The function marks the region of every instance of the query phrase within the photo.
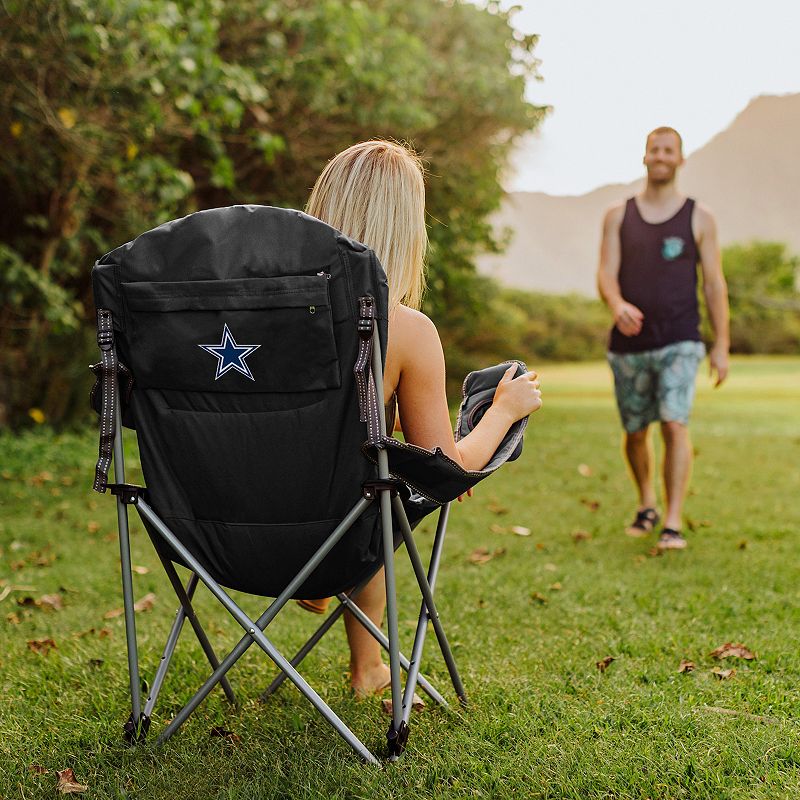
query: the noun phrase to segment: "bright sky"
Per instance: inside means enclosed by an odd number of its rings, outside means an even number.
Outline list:
[[[523,9],[514,16],[515,27],[526,33],[541,34],[537,50],[543,82],[531,82],[527,94],[533,103],[555,107],[540,129],[521,146],[506,184],[509,190],[544,191],[553,194],[580,194],[607,183],[628,182],[642,174],[641,160],[646,132],[660,125],[670,125],[681,131],[687,155],[725,128],[755,95],[800,92],[800,0],[667,0],[658,3],[647,0],[515,0]]]

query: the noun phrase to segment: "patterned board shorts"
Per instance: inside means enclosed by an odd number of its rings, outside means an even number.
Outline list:
[[[614,376],[616,400],[625,432],[631,433],[644,429],[653,421],[674,421],[687,425],[695,391],[695,380],[698,367],[705,355],[705,346],[701,341],[680,341],[655,350],[632,353],[608,353],[607,358]]]

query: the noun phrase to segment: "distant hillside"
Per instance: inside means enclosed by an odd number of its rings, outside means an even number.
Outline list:
[[[800,253],[800,161],[797,151],[800,140],[800,94],[761,97],[755,98],[730,126],[689,157],[679,175],[680,190],[705,202],[716,214],[722,245],[758,239],[785,241],[792,251]],[[512,192],[494,221],[497,226],[510,228],[515,232],[508,250],[501,256],[487,255],[479,260],[479,270],[513,286],[555,293],[572,292],[593,295],[602,216],[608,206],[639,191],[642,181],[625,184],[608,185],[581,196],[558,197],[542,193]]]

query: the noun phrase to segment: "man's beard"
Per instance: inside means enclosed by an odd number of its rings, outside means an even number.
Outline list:
[[[648,169],[648,180],[652,185],[659,186],[664,186],[674,182],[677,170],[677,168],[671,168],[667,173],[663,173],[660,175],[655,175],[654,170]]]

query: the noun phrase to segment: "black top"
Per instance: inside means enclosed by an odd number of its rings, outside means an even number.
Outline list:
[[[638,352],[660,348],[679,341],[691,340],[699,341],[699,311],[697,299],[697,266],[699,255],[692,229],[692,217],[695,201],[689,198],[675,215],[666,221],[656,224],[645,222],[640,213],[634,197],[627,201],[620,232],[621,258],[619,274],[619,285],[624,300],[638,307],[645,314],[641,333],[632,337],[625,336],[615,327],[611,330],[609,350],[617,353]]]

